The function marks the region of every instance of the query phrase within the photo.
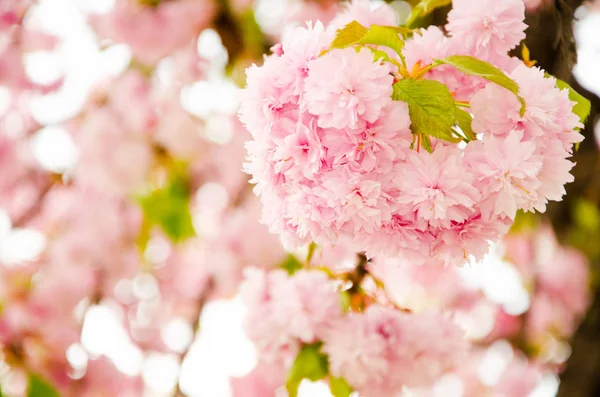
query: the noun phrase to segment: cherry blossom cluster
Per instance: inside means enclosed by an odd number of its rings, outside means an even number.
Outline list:
[[[346,266],[351,246],[324,248],[314,254],[311,264],[291,274],[283,270],[247,269],[241,296],[248,310],[245,322],[246,333],[257,349],[260,358],[257,367],[244,378],[232,378],[233,396],[274,396],[293,377],[298,360],[307,365],[303,358],[307,350],[316,349],[326,364],[322,378],[334,390],[336,380],[343,379],[349,388],[367,397],[383,397],[405,392],[412,397],[433,397],[442,389],[459,384],[465,396],[474,397],[484,394],[527,396],[539,385],[543,377],[559,373],[567,357],[568,341],[589,305],[589,265],[578,250],[558,244],[549,226],[540,226],[508,234],[496,255],[505,257],[501,267],[487,271],[515,272],[514,284],[503,288],[524,291],[525,306],[517,309],[493,296],[485,282],[477,281],[472,269],[449,266],[420,266],[398,258],[378,257],[361,265]],[[499,363],[493,375],[481,370],[491,360]]]
[[[373,46],[331,48],[336,32],[356,20],[364,27],[396,24],[394,14],[386,5],[370,12],[367,2],[356,2],[326,28],[320,22],[296,30],[277,45],[262,66],[249,67],[240,118],[254,138],[247,146],[250,157],[245,169],[251,174],[264,207],[262,220],[289,246],[332,243],[342,236],[352,237],[357,251],[365,251],[370,258],[379,254],[404,256],[418,263],[461,264],[470,256],[480,259],[488,250],[488,241],[497,241],[506,233],[518,210],[544,212],[548,201],[562,200],[565,184],[572,181],[572,145],[583,139],[577,131],[582,125],[567,91],[557,88],[555,79],[544,75],[544,71],[507,55],[525,36],[523,0],[474,2],[456,0],[448,16],[447,35],[438,26],[414,32],[399,55],[380,45],[374,57]],[[397,83],[412,79],[416,81],[429,80],[445,84],[458,107],[463,107],[477,139],[468,139],[460,146],[437,135],[441,131],[415,131],[420,121],[412,108],[416,103],[391,99]],[[518,95],[495,82],[461,72],[452,65],[436,62],[454,55],[469,56],[493,65],[518,85]]]
[[[283,270],[265,271],[249,269],[241,289],[241,296],[248,309],[245,325],[248,337],[254,342],[259,352],[260,362],[259,368],[278,365],[288,369],[304,346],[320,343],[322,353],[327,356],[330,376],[346,379],[349,385],[366,397],[383,397],[401,392],[404,387],[428,387],[445,372],[455,368],[466,352],[466,345],[463,340],[463,331],[448,318],[434,313],[417,314],[405,313],[393,307],[375,304],[370,306],[363,312],[343,312],[340,291],[340,283],[329,278],[325,272],[318,270],[301,270],[290,276]],[[281,378],[273,374],[274,379],[280,378],[280,383],[272,382],[275,388],[281,384]],[[383,374],[397,374],[389,377]],[[432,345],[431,340],[439,341]]]

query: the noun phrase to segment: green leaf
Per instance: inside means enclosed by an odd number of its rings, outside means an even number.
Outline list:
[[[575,224],[582,229],[593,232],[596,232],[600,230],[600,213],[598,209],[594,203],[588,200],[584,199],[580,199],[575,203],[574,208],[574,212]]]
[[[453,98],[447,86],[439,82],[432,80],[425,80],[403,79],[394,84],[392,98],[395,100],[400,100],[404,101],[408,104],[411,121],[411,129],[414,134],[423,134],[451,142],[456,142],[456,138],[452,134],[452,127],[455,123],[456,119],[456,106]]]
[[[351,300],[350,293],[347,291],[340,291],[339,293],[340,301],[340,305],[343,313],[347,313],[350,310],[351,306]]]
[[[353,20],[343,28],[338,31],[336,37],[332,43],[331,48],[338,48],[340,49],[355,45],[373,45],[384,46],[392,49],[401,56],[404,45],[404,41],[399,36],[399,34],[395,27],[372,25],[368,28]]]
[[[342,28],[337,30],[336,36],[334,40],[331,45],[331,48],[345,48],[349,46],[353,45],[357,43],[368,33],[368,29],[356,21],[352,21],[346,25]]]
[[[303,268],[303,266],[301,262],[297,259],[295,255],[291,254],[289,254],[286,258],[281,264],[280,267],[288,272],[288,274],[292,275],[293,274],[297,271]]]
[[[538,214],[531,212],[525,212],[522,210],[518,210],[513,223],[510,228],[510,233],[515,234],[534,229],[539,225],[540,218],[539,218]]]
[[[349,397],[353,391],[349,384],[342,378],[331,377],[329,380],[330,388],[333,397]]]
[[[472,141],[477,139],[477,135],[472,128],[472,118],[470,114],[462,109],[458,108],[457,107],[456,112],[457,123],[461,130],[464,134],[468,141]]]
[[[138,242],[141,247],[145,246],[143,239],[149,237],[149,228],[152,226],[159,226],[168,237],[175,242],[180,242],[195,235],[192,221],[192,217],[190,211],[190,194],[187,173],[183,167],[173,166],[168,179],[164,185],[156,189],[151,191],[144,196],[138,199],[144,214],[144,224],[140,237],[142,240]]]
[[[481,77],[487,80],[495,83],[507,89],[516,95],[521,104],[521,116],[523,116],[525,111],[526,105],[524,100],[519,94],[519,87],[517,83],[506,75],[503,71],[489,63],[470,56],[455,55],[439,60],[435,60],[436,64],[443,64],[450,65],[462,72],[468,75]]]
[[[286,388],[290,397],[297,397],[300,384],[303,379],[307,379],[311,381],[315,381],[323,379],[328,374],[328,361],[327,356],[320,352],[321,342],[309,345],[304,345],[298,354],[294,363],[288,374],[288,377],[286,383]]]
[[[413,9],[406,23],[407,27],[412,27],[417,20],[429,14],[438,8],[451,4],[452,0],[421,0]]]
[[[421,144],[426,151],[430,153],[433,151],[430,138],[426,135],[422,135]]]
[[[590,114],[591,110],[591,105],[590,101],[577,92],[568,84],[562,80],[556,78],[556,87],[562,90],[565,89],[569,89],[569,98],[572,102],[576,102],[572,109],[573,113],[580,117],[581,123],[585,123]]]
[[[380,61],[382,60],[388,62],[392,62],[388,55],[385,51],[374,49],[376,48],[369,47],[374,56],[374,61]]]
[[[55,388],[48,382],[44,379],[38,375],[31,373],[29,376],[28,382],[27,397],[59,397],[59,395]]]

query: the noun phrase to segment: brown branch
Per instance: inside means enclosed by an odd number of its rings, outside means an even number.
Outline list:
[[[12,228],[20,228],[24,227],[37,216],[40,212],[42,208],[44,200],[47,195],[55,184],[51,181],[45,184],[39,192],[38,197],[33,205],[32,205],[15,218],[12,223]]]

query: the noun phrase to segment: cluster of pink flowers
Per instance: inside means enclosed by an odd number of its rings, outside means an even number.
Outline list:
[[[100,35],[115,41],[126,43],[131,49],[134,57],[145,64],[153,65],[161,59],[184,47],[193,45],[193,41],[203,29],[208,26],[216,12],[217,6],[214,0],[206,0],[148,1],[146,5],[140,0],[117,0],[109,13],[96,15],[92,19],[92,23]]]
[[[335,285],[324,272],[302,270],[290,276],[283,270],[276,270],[268,272],[256,269],[248,269],[246,279],[241,288],[241,296],[249,311],[246,320],[245,328],[248,336],[255,344],[265,362],[290,364],[297,354],[302,343],[312,343],[321,340],[342,315],[342,305]]]
[[[554,340],[567,340],[574,333],[588,308],[590,303],[590,272],[588,260],[575,248],[559,245],[552,229],[546,225],[535,231],[527,231],[507,237],[504,242],[506,247],[506,258],[512,262],[522,275],[525,284],[530,286],[532,293],[530,309],[523,325],[525,330],[524,334],[529,344],[543,351]]]
[[[353,237],[357,251],[365,251],[369,257],[379,254],[404,256],[416,262],[463,263],[470,255],[480,259],[488,250],[488,242],[500,239],[507,231],[518,210],[544,212],[548,200],[560,200],[565,193],[564,184],[572,181],[571,145],[583,138],[577,131],[581,125],[566,91],[555,88],[555,80],[507,55],[524,37],[524,8],[522,0],[512,0],[507,2],[483,1],[474,6],[469,1],[455,1],[447,24],[448,37],[436,26],[414,34],[403,50],[408,68],[422,67],[450,55],[470,55],[491,63],[500,68],[520,86],[519,93],[528,105],[523,116],[516,96],[503,87],[476,77],[469,77],[446,65],[433,68],[423,76],[446,84],[457,100],[470,104],[474,130],[480,138],[461,147],[431,138],[433,151],[411,150],[413,139],[408,105],[391,97],[397,67],[392,63],[375,60],[370,49],[335,49],[327,52],[337,29],[353,19],[365,25],[394,25],[393,13],[386,9],[371,11],[360,1],[326,28],[319,23],[298,29],[266,58],[263,66],[250,67],[239,117],[254,137],[248,145],[249,159],[247,168],[264,205],[263,221],[291,247],[314,241],[319,244],[333,243],[341,236]]]
[[[352,387],[366,397],[381,397],[395,395],[401,392],[404,387],[422,387],[430,385],[444,373],[458,365],[466,352],[466,345],[463,341],[463,332],[454,323],[440,315],[428,314],[407,314],[391,308],[372,306],[363,313],[351,313],[336,325],[325,338],[323,350],[329,355],[331,375],[344,377]]]
[[[321,350],[328,358],[330,375],[346,379],[351,387],[367,397],[383,397],[399,393],[403,387],[424,387],[429,385],[445,372],[454,368],[466,351],[462,330],[449,319],[442,315],[429,313],[411,314],[380,304],[369,306],[364,313],[343,313],[339,292],[340,284],[328,278],[327,273],[317,270],[301,270],[290,276],[283,270],[266,271],[249,269],[241,291],[242,298],[248,309],[245,326],[248,337],[253,341],[259,352],[260,364],[252,378],[263,387],[267,387],[260,373],[260,368],[278,363],[288,369],[303,344],[323,343]]]

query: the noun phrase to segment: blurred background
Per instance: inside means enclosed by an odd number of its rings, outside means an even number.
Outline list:
[[[286,251],[258,220],[260,210],[242,167],[248,135],[236,117],[245,68],[256,62],[291,28],[308,20],[330,21],[344,4],[329,0],[0,0],[0,395],[101,397],[116,396],[255,396],[241,380],[252,371],[258,359],[243,331],[244,306],[236,295],[245,267],[284,268],[307,253]],[[485,390],[494,390],[498,384],[515,384],[527,377],[528,387],[489,396],[600,396],[600,304],[595,300],[600,254],[600,163],[598,159],[600,74],[600,2],[528,0],[528,46],[538,65],[569,82],[593,102],[593,111],[585,130],[586,140],[576,154],[576,182],[570,185],[568,199],[550,208],[544,217],[521,216],[512,237],[494,249],[484,263],[452,272],[482,299],[462,313],[463,323],[471,338],[486,345],[473,370]],[[415,308],[445,301],[449,296],[415,288],[410,274],[401,274],[406,284],[395,286],[397,300]],[[456,375],[441,379],[432,392],[435,397],[468,397],[462,379]],[[330,396],[327,385],[304,381],[299,394],[306,397]],[[401,22],[408,17],[415,2],[390,1]],[[568,303],[532,285],[555,285]],[[540,280],[539,268],[553,269],[557,280]],[[430,23],[443,24],[446,8],[432,14]]]

